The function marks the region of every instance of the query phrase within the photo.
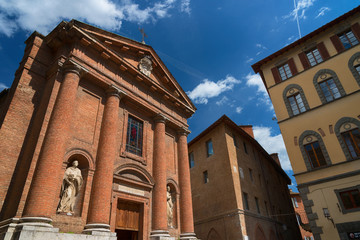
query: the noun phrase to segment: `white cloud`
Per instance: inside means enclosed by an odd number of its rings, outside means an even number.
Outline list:
[[[294,9],[287,15],[282,18],[291,18],[294,22],[297,18],[302,19],[306,19],[306,15],[305,14],[307,9],[313,5],[313,3],[317,0],[299,0],[296,5]]]
[[[281,134],[276,135],[272,136],[271,133],[271,128],[267,127],[263,127],[255,126],[254,125],[253,130],[255,138],[260,144],[269,154],[274,153],[278,153],[279,158],[281,165],[284,170],[292,170],[288,155],[287,154],[284,142]]]
[[[236,107],[236,112],[240,114],[242,112],[243,108],[239,106],[240,107]]]
[[[331,9],[327,7],[321,7],[318,11],[318,15],[314,18],[317,18],[323,16],[324,16],[326,11],[330,11]]]
[[[182,0],[181,2],[181,6],[180,11],[182,12],[186,12],[184,13],[190,14],[191,12],[190,4],[190,0]]]
[[[265,95],[266,94],[267,96],[267,91],[263,82],[260,76],[261,75],[256,74],[252,74],[250,73],[245,77],[246,81],[246,85],[249,86],[256,86],[257,88],[257,92],[261,93]]]
[[[1,91],[6,88],[7,88],[9,87],[4,84],[0,82],[0,91]]]
[[[225,79],[214,82],[207,79],[205,79],[191,91],[187,92],[188,96],[196,103],[201,104],[207,104],[209,98],[217,97],[218,96],[222,93],[226,91],[232,90],[235,84],[238,84],[242,82],[240,81],[230,75],[227,75]]]
[[[158,0],[152,3],[148,6],[141,6],[132,0],[123,0],[119,1],[109,0],[68,0],[58,1],[36,0],[29,1],[27,0],[8,0],[6,1],[0,1],[0,33],[10,36],[16,31],[20,29],[28,31],[32,31],[36,30],[44,34],[46,34],[62,20],[78,19],[78,20],[90,23],[108,30],[119,30],[123,21],[128,21],[138,23],[142,23],[159,19],[171,16],[170,10],[176,7],[176,0]],[[181,5],[179,10],[184,11],[190,11],[189,5],[191,0],[182,0]]]
[[[229,99],[225,96],[222,97],[224,98],[222,98],[218,101],[215,103],[219,106],[223,105],[228,102]]]
[[[250,63],[255,59],[253,58],[248,58],[246,61],[246,63]]]
[[[262,49],[267,50],[267,49],[268,48],[263,45],[259,43],[258,42],[255,46],[258,48]]]
[[[259,106],[260,104],[260,102],[262,103],[266,104],[269,108],[269,110],[273,110],[273,106],[269,97],[265,86],[259,74],[252,74],[250,73],[245,77],[246,81],[246,85],[250,87],[257,87],[257,94],[261,97],[257,99],[260,101],[258,104]]]

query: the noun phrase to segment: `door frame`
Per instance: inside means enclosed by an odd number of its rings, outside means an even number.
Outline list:
[[[113,192],[111,212],[111,217],[110,224],[112,233],[113,232],[115,232],[116,226],[116,221],[117,205],[119,201],[135,203],[140,205],[140,212],[139,216],[140,218],[138,236],[138,240],[146,240],[148,236],[149,230],[149,208],[150,210],[149,202],[150,202],[148,198],[139,196],[132,195],[120,192],[114,191]]]

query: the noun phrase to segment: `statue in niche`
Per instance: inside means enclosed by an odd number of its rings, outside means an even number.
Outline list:
[[[78,167],[78,162],[79,161],[75,160],[72,162],[72,166],[67,168],[64,175],[61,189],[60,200],[57,210],[57,213],[65,213],[70,216],[74,214],[74,206],[76,198],[80,190],[80,188],[83,182],[83,180],[80,169]]]
[[[147,76],[150,77],[151,71],[153,70],[152,65],[152,61],[150,56],[146,56],[144,57],[140,60],[138,68],[139,68],[140,72],[141,72]]]
[[[170,186],[167,186],[167,218],[168,226],[171,227],[173,226],[173,210],[174,204],[171,192]]]

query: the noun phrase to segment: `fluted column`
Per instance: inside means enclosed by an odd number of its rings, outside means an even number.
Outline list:
[[[155,183],[153,191],[152,202],[152,211],[153,215],[152,222],[152,228],[151,237],[160,237],[162,236],[167,237],[169,236],[167,229],[167,206],[166,171],[165,144],[165,126],[166,118],[160,114],[155,117],[155,124],[153,150],[153,175]]]
[[[66,148],[66,142],[69,136],[70,129],[80,77],[81,69],[79,66],[69,61],[64,64],[63,69],[63,79],[51,115],[41,151],[39,156],[25,207],[21,221],[27,223],[35,225],[51,227],[51,221],[50,216],[55,213],[54,202],[56,198],[61,170]]]
[[[195,239],[193,217],[192,199],[191,192],[190,171],[189,167],[188,154],[187,135],[190,133],[187,129],[181,129],[178,133],[179,137],[178,142],[178,165],[179,175],[180,197],[180,214],[181,232],[180,239]]]
[[[96,166],[93,179],[87,224],[85,227],[85,232],[100,231],[110,231],[110,227],[109,223],[110,219],[110,211],[112,188],[114,163],[116,156],[116,152],[118,145],[116,139],[117,134],[119,105],[120,99],[123,94],[122,91],[114,86],[111,86],[107,91],[107,97],[104,110],[96,159]]]

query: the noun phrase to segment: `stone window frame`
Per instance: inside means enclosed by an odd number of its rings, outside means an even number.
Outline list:
[[[335,84],[341,96],[340,98],[344,97],[346,94],[346,93],[338,77],[335,72],[329,69],[321,69],[315,74],[313,79],[313,83],[320,99],[323,105],[324,104],[328,103],[328,102],[325,97],[323,92],[320,87],[320,85],[318,79],[325,80],[330,78],[331,77],[326,77],[322,79],[322,76],[325,75],[329,74],[334,81]],[[338,99],[340,99],[339,98],[332,100],[334,101]]]
[[[343,214],[351,213],[360,211],[360,206],[359,208],[347,209],[345,207],[342,201],[340,194],[342,192],[354,190],[358,190],[360,193],[360,185],[358,185],[354,186],[340,189],[334,189],[334,191],[336,195]]]
[[[302,112],[296,115],[294,115],[290,105],[290,103],[288,99],[287,93],[292,89],[296,89],[300,95],[304,104],[306,110],[305,111],[305,112],[309,110],[310,108],[304,93],[303,89],[299,85],[295,84],[290,84],[284,89],[283,94],[283,99],[285,103],[286,108],[290,117],[296,116],[302,114]]]
[[[206,184],[210,181],[209,180],[208,171],[206,170],[204,171],[203,172],[203,183]]]
[[[359,86],[360,86],[360,75],[358,71],[356,69],[354,65],[355,61],[356,61],[359,63],[355,65],[359,66],[360,64],[360,52],[356,52],[358,53],[353,54],[349,60],[348,65],[349,68],[355,79]]]
[[[337,121],[337,122],[335,125],[334,130],[339,142],[342,149],[345,155],[347,161],[352,161],[353,159],[341,135],[340,129],[342,125],[347,123],[351,123],[355,125],[360,129],[360,121],[354,118],[348,117],[344,117]]]
[[[194,167],[195,166],[195,162],[194,153],[193,151],[188,154],[189,156],[189,167],[190,169]]]
[[[306,130],[300,135],[299,140],[299,144],[300,150],[302,154],[306,167],[308,171],[316,170],[324,167],[332,165],[329,155],[327,151],[324,143],[319,133],[316,132],[311,130]],[[312,168],[310,160],[308,158],[306,151],[304,147],[305,144],[304,143],[305,138],[311,135],[316,137],[321,149],[327,165],[325,166],[321,166],[316,168]]]
[[[214,155],[214,151],[212,139],[208,139],[210,140],[207,140],[205,144],[206,146],[206,153],[207,155],[205,156],[209,157]]]
[[[122,140],[123,144],[121,144],[120,151],[120,156],[122,157],[131,159],[139,162],[144,165],[147,165],[148,156],[147,155],[148,153],[147,148],[148,142],[147,144],[148,138],[149,122],[143,118],[139,117],[139,115],[134,112],[130,112],[126,110],[124,110],[123,115],[123,120],[124,118],[122,129],[123,134],[122,135]],[[126,142],[128,123],[128,119],[129,115],[143,122],[143,133],[142,152],[142,156],[139,156],[130,152],[126,151]]]

